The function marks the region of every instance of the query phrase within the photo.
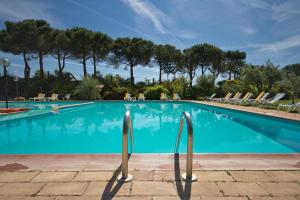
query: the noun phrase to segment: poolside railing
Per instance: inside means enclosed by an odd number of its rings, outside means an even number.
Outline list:
[[[128,182],[132,180],[133,178],[133,176],[132,175],[128,173],[128,128],[130,132],[131,150],[132,153],[134,151],[133,146],[134,141],[133,140],[132,126],[132,122],[130,114],[130,111],[126,111],[126,112],[123,119],[123,123],[122,140],[122,175],[121,173],[118,177],[118,181],[124,182]]]
[[[180,123],[177,136],[174,153],[178,153],[178,148],[180,141],[183,127],[184,123],[184,119],[185,119],[187,126],[188,136],[188,138],[187,143],[188,141],[187,150],[187,155],[186,172],[181,175],[181,178],[186,181],[196,181],[197,179],[196,175],[192,173],[193,157],[193,127],[190,115],[188,112],[183,112],[180,121]]]

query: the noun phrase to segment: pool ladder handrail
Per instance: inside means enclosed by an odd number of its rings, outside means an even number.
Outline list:
[[[178,148],[180,141],[183,127],[184,123],[184,119],[185,119],[187,126],[188,135],[186,136],[188,137],[187,144],[187,155],[186,172],[181,175],[181,178],[186,181],[196,181],[197,179],[196,175],[192,173],[193,157],[193,127],[190,115],[187,111],[183,112],[181,116],[180,123],[177,135],[177,138],[175,146],[174,153],[178,153]]]
[[[134,149],[134,144],[132,126],[132,122],[130,114],[130,111],[126,111],[124,115],[123,122],[122,141],[122,174],[119,175],[117,179],[122,182],[128,182],[132,180],[133,178],[133,176],[132,175],[128,173],[128,128],[130,133],[131,149],[131,153],[133,153]]]

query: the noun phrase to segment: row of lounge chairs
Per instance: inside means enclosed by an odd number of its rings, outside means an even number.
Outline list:
[[[125,100],[131,101],[134,100],[139,100],[141,101],[146,100],[145,95],[143,93],[139,93],[137,97],[132,97],[130,93],[126,93],[124,99]],[[167,93],[161,93],[160,96],[160,100],[181,100],[180,95],[179,97],[178,93],[173,93],[173,97],[171,98],[170,98],[165,94]]]
[[[58,97],[59,95],[56,93],[52,93],[50,97],[45,97],[45,94],[41,93],[40,93],[36,96],[38,97],[29,98],[29,100],[36,101],[55,101],[59,100]],[[70,100],[71,96],[71,94],[65,94],[65,96],[61,98],[64,100]]]
[[[238,92],[232,97],[233,94],[229,92],[222,98],[213,98],[217,95],[215,93],[205,99],[209,101],[222,103],[241,104],[254,104],[261,105],[266,104],[271,105],[277,102],[285,96],[285,93],[278,93],[274,96],[272,98],[268,98],[269,94],[270,93],[262,92],[255,98],[251,98],[253,97],[253,93],[249,92],[242,96],[242,93]],[[297,108],[299,113],[300,111],[300,102],[299,102],[295,104],[279,104],[277,108],[277,110],[281,109],[282,108],[287,108],[288,112],[297,110]]]

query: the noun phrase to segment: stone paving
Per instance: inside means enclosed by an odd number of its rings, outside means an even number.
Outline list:
[[[213,171],[195,170],[194,172],[198,178],[198,182],[186,183],[180,180],[180,171],[158,170],[135,170],[130,172],[134,177],[134,181],[127,183],[121,183],[116,180],[119,171],[110,171],[96,170],[94,171],[30,171],[0,172],[0,200],[86,200],[112,199],[146,199],[161,200],[184,199],[213,200],[300,200],[300,171],[239,171]]]

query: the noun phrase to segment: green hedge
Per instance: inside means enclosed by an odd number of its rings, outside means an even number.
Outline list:
[[[151,100],[158,100],[160,99],[160,95],[161,93],[165,93],[167,94],[169,93],[167,89],[164,87],[160,85],[155,86],[147,87],[145,91],[145,95],[146,99]]]

